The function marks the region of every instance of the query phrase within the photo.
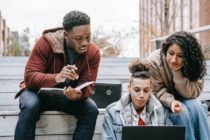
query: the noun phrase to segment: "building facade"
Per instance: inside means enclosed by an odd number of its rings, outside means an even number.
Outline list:
[[[140,23],[139,21],[140,35],[140,57],[146,57],[152,51],[157,48],[156,42],[152,41],[156,38],[171,34],[177,31],[185,30],[186,31],[197,28],[203,26],[210,25],[210,0],[140,0],[139,5],[139,17]],[[208,50],[208,47],[210,47],[210,30],[196,34],[196,36],[200,41],[204,49]]]
[[[6,20],[2,17],[1,12],[0,10],[0,56],[5,56],[3,55],[7,54],[8,48],[7,50],[9,43],[9,36],[10,30],[6,23]]]

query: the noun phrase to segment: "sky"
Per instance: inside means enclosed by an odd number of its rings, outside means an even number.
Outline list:
[[[108,31],[113,30],[124,31],[133,27],[138,28],[139,6],[139,0],[58,0],[0,0],[0,6],[1,14],[6,21],[8,25],[12,31],[16,30],[20,32],[27,27],[30,27],[31,37],[36,37],[40,36],[43,30],[48,28],[61,27],[62,23],[63,16],[68,12],[72,10],[79,10],[88,14],[91,18],[91,29],[96,30],[102,26],[104,30]],[[133,38],[128,38],[125,42],[123,47],[125,50],[124,55],[131,56],[138,56],[138,47],[138,34]]]

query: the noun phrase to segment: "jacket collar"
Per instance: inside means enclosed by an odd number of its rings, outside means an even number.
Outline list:
[[[162,105],[156,98],[153,94],[153,92],[150,96],[146,106],[147,112],[151,112],[157,109],[162,107]],[[115,104],[114,108],[116,111],[120,111],[131,102],[131,98],[129,93],[127,93]]]
[[[64,53],[64,33],[63,35],[64,30],[62,29],[57,29],[59,30],[54,30],[47,32],[43,34],[44,38],[46,38],[50,44],[51,47],[54,53]]]

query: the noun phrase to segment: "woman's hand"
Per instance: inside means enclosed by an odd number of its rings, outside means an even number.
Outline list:
[[[180,102],[176,100],[175,100],[171,102],[171,111],[174,112],[179,113],[181,111],[182,105],[181,107],[181,102]]]
[[[69,100],[76,101],[81,99],[82,94],[81,90],[69,87],[64,87],[64,94]]]

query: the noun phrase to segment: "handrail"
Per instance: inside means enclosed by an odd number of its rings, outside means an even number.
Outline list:
[[[205,25],[207,26],[204,26],[193,29],[186,31],[194,34],[208,30],[210,30],[210,25]],[[167,36],[160,37],[153,39],[149,40],[152,42],[161,41],[165,39],[169,36],[171,35],[165,35]]]

